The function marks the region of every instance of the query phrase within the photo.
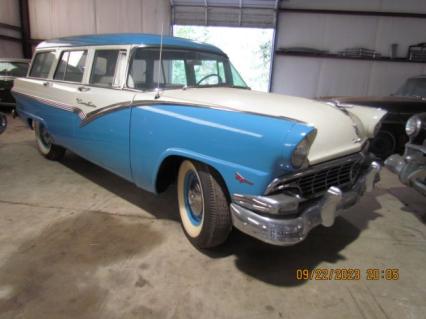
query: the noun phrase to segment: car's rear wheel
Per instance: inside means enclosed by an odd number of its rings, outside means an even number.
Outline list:
[[[218,246],[226,240],[230,232],[232,227],[229,208],[229,204],[223,184],[219,176],[212,168],[207,165],[196,162],[185,160],[180,166],[178,174],[178,182],[177,189],[180,215],[183,229],[189,240],[198,248],[208,248]]]
[[[59,160],[63,157],[65,153],[65,149],[62,147],[53,143],[53,140],[51,136],[44,125],[37,121],[34,124],[35,135],[36,137],[37,147],[40,153],[45,157],[50,160]]]

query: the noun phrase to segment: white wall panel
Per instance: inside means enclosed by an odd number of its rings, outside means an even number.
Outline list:
[[[426,19],[394,17],[324,14],[316,14],[296,12],[280,12],[279,17],[279,24],[277,32],[277,48],[301,46],[330,51],[330,53],[335,53],[346,48],[357,47],[363,47],[376,50],[384,56],[391,56],[390,48],[392,43],[398,43],[398,57],[406,57],[408,46],[421,42],[426,42]],[[272,91],[288,94],[309,97],[314,97],[332,95],[387,95],[393,93],[407,77],[426,73],[426,64],[367,61],[358,61],[346,59],[327,59],[311,57],[297,57],[276,55],[273,73]],[[342,10],[388,11],[417,13],[426,12],[426,0],[395,1],[391,0],[371,1],[321,0],[315,1],[301,0],[284,1],[281,6],[295,8]]]
[[[323,36],[323,45],[324,49],[328,49],[334,52],[353,47],[362,47],[373,48],[375,47],[377,23],[378,23],[377,18],[373,17],[360,16],[356,16],[326,15],[326,25]]]
[[[279,25],[277,37],[277,46],[278,48],[286,46],[308,46],[320,49],[325,49],[324,44],[324,40],[327,15],[300,14],[286,13],[279,15]]]
[[[20,26],[19,6],[19,2],[16,0],[0,0],[0,22],[3,23],[12,25],[16,26]]]
[[[321,66],[321,70],[318,81],[316,94],[313,97],[337,95],[365,95],[368,90],[369,75],[373,62],[363,61],[326,59],[322,59]]]
[[[12,57],[16,57],[18,58],[23,57],[22,52],[22,46],[19,42],[9,41],[1,39],[0,40],[0,58],[4,58],[5,57],[9,58]]]
[[[399,12],[422,13],[426,13],[426,0],[318,0],[314,1],[310,0],[290,0],[281,2],[281,7],[286,8],[314,9],[333,10],[378,11]]]
[[[38,39],[44,39],[72,35],[101,33],[134,32],[159,33],[163,23],[165,34],[169,33],[170,27],[170,6],[169,1],[164,0],[73,0],[32,0],[29,2],[30,10],[30,21],[32,37]]]
[[[382,16],[379,21],[377,32],[376,43],[375,49],[386,55],[390,55],[390,46],[393,42],[398,44],[398,56],[405,57],[407,54],[408,46],[414,44],[422,42],[426,42],[426,19],[418,19],[389,17],[383,18]]]
[[[415,63],[392,63],[392,65],[385,63],[375,62],[372,67],[368,91],[368,95],[376,95],[380,96],[387,95],[394,93],[403,83],[408,77],[410,77],[421,74],[425,74],[426,68],[425,64]]]
[[[272,90],[273,92],[297,96],[311,97],[316,96],[317,88],[321,67],[322,59],[309,59],[294,57],[289,57],[277,56],[274,71],[274,80],[272,86]]]

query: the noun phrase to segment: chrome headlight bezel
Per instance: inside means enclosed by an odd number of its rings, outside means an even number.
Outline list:
[[[293,151],[291,157],[291,166],[297,169],[308,166],[309,165],[308,160],[308,156],[309,152],[317,133],[317,129],[313,129],[310,133],[305,136],[296,146]]]
[[[405,126],[405,131],[407,135],[411,138],[412,137],[416,137],[419,133],[421,129],[422,125],[422,122],[420,118],[416,115],[410,117]]]

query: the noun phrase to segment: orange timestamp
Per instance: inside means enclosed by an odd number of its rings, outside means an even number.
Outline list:
[[[317,268],[313,269],[296,269],[296,280],[358,280],[364,279],[369,280],[399,280],[399,269],[395,268],[388,268],[384,269],[376,268],[369,268],[364,271],[358,268]]]

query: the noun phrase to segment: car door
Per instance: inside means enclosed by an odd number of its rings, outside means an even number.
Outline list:
[[[72,111],[73,107],[72,103],[67,95],[69,90],[64,90],[62,86],[56,85],[52,79],[58,57],[59,51],[52,49],[37,51],[33,60],[29,76],[21,85],[18,94],[23,94],[20,105],[21,110],[31,114],[33,118],[44,123],[53,139],[56,144],[68,146],[73,136],[73,128],[72,124],[74,115]]]
[[[131,109],[129,107],[135,94],[134,92],[122,89],[125,70],[127,63],[128,49],[115,47],[92,48],[90,59],[92,63],[85,84],[78,87],[76,102],[82,111],[81,119],[74,129],[77,144],[75,148],[80,155],[131,181],[129,150],[129,130]]]

